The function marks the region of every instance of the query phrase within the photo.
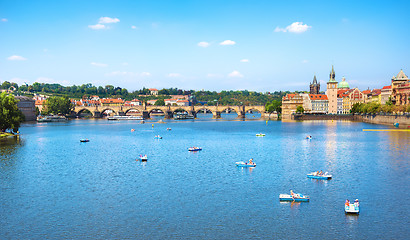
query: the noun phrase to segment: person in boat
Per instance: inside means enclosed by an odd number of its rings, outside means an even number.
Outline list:
[[[357,198],[354,202],[354,206],[357,207],[359,207],[359,202]]]
[[[346,207],[350,206],[350,201],[347,199],[346,198],[345,206],[348,206]]]
[[[250,159],[248,164],[253,165],[254,163],[253,162],[253,158]]]
[[[299,194],[295,194],[292,189],[291,191],[290,189],[290,194],[292,197],[293,198],[299,198],[300,197]]]
[[[320,177],[321,176],[323,175],[323,171],[321,170],[319,173]]]
[[[318,176],[319,175],[319,171],[317,171],[315,175]]]

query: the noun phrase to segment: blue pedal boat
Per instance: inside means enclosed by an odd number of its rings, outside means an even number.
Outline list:
[[[234,163],[237,165],[235,166],[242,167],[256,167],[256,164],[255,163],[251,164],[246,162],[240,161],[242,162],[238,162]]]
[[[295,197],[293,197],[289,194],[280,194],[279,196],[279,200],[282,201],[287,201],[304,202],[308,202],[310,198],[308,198],[310,197],[305,195],[299,194],[295,194]]]
[[[345,213],[348,214],[359,214],[360,210],[358,201],[356,205],[356,203],[351,203],[348,205],[345,204]]]
[[[203,149],[199,147],[191,147],[187,149],[189,150],[187,151],[200,151]]]
[[[332,175],[328,174],[327,172],[321,175],[317,175],[317,173],[315,172],[311,172],[313,173],[307,174],[308,179],[309,178],[323,180],[328,180],[332,179]]]

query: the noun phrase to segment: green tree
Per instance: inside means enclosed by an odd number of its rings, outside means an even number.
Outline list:
[[[298,107],[297,105],[296,113],[303,113],[304,111],[304,110],[303,106],[299,105]]]
[[[20,126],[21,122],[23,122],[25,118],[21,111],[19,110],[17,106],[17,102],[14,97],[13,95],[8,94],[4,92],[0,94],[0,131],[4,132],[9,129],[13,132],[17,132]]]
[[[352,113],[360,113],[361,111],[361,107],[362,103],[357,103],[353,104],[353,105],[350,111]]]
[[[278,113],[282,112],[281,111],[281,108],[282,102],[278,100],[274,100],[270,103],[268,102],[265,106],[266,111],[270,113],[276,111]]]
[[[154,105],[157,106],[165,106],[165,101],[162,99],[158,99],[155,103]]]
[[[73,105],[68,97],[51,97],[47,99],[45,103],[45,109],[43,112],[46,114],[68,114],[74,109],[74,105]]]

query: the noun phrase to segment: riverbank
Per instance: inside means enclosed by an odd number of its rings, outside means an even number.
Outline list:
[[[17,135],[10,133],[4,132],[0,132],[0,139],[4,139],[9,137],[13,137],[17,136]]]
[[[410,128],[410,115],[408,114],[402,115],[404,114],[379,115],[381,114],[359,114],[361,115],[355,114],[356,115],[350,114],[342,114],[328,115],[322,114],[324,115],[302,114],[294,114],[290,116],[291,120],[301,121],[312,120],[339,120],[356,121],[374,124],[378,124],[391,126],[398,123],[398,128]],[[285,119],[290,119],[288,118],[282,118]]]

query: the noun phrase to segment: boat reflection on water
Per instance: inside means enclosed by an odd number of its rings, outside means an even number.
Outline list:
[[[291,209],[294,210],[298,210],[302,202],[290,201],[280,201],[281,206],[282,204],[285,205],[289,204]]]
[[[357,223],[359,216],[359,214],[345,214],[345,221],[348,225],[349,224]]]

